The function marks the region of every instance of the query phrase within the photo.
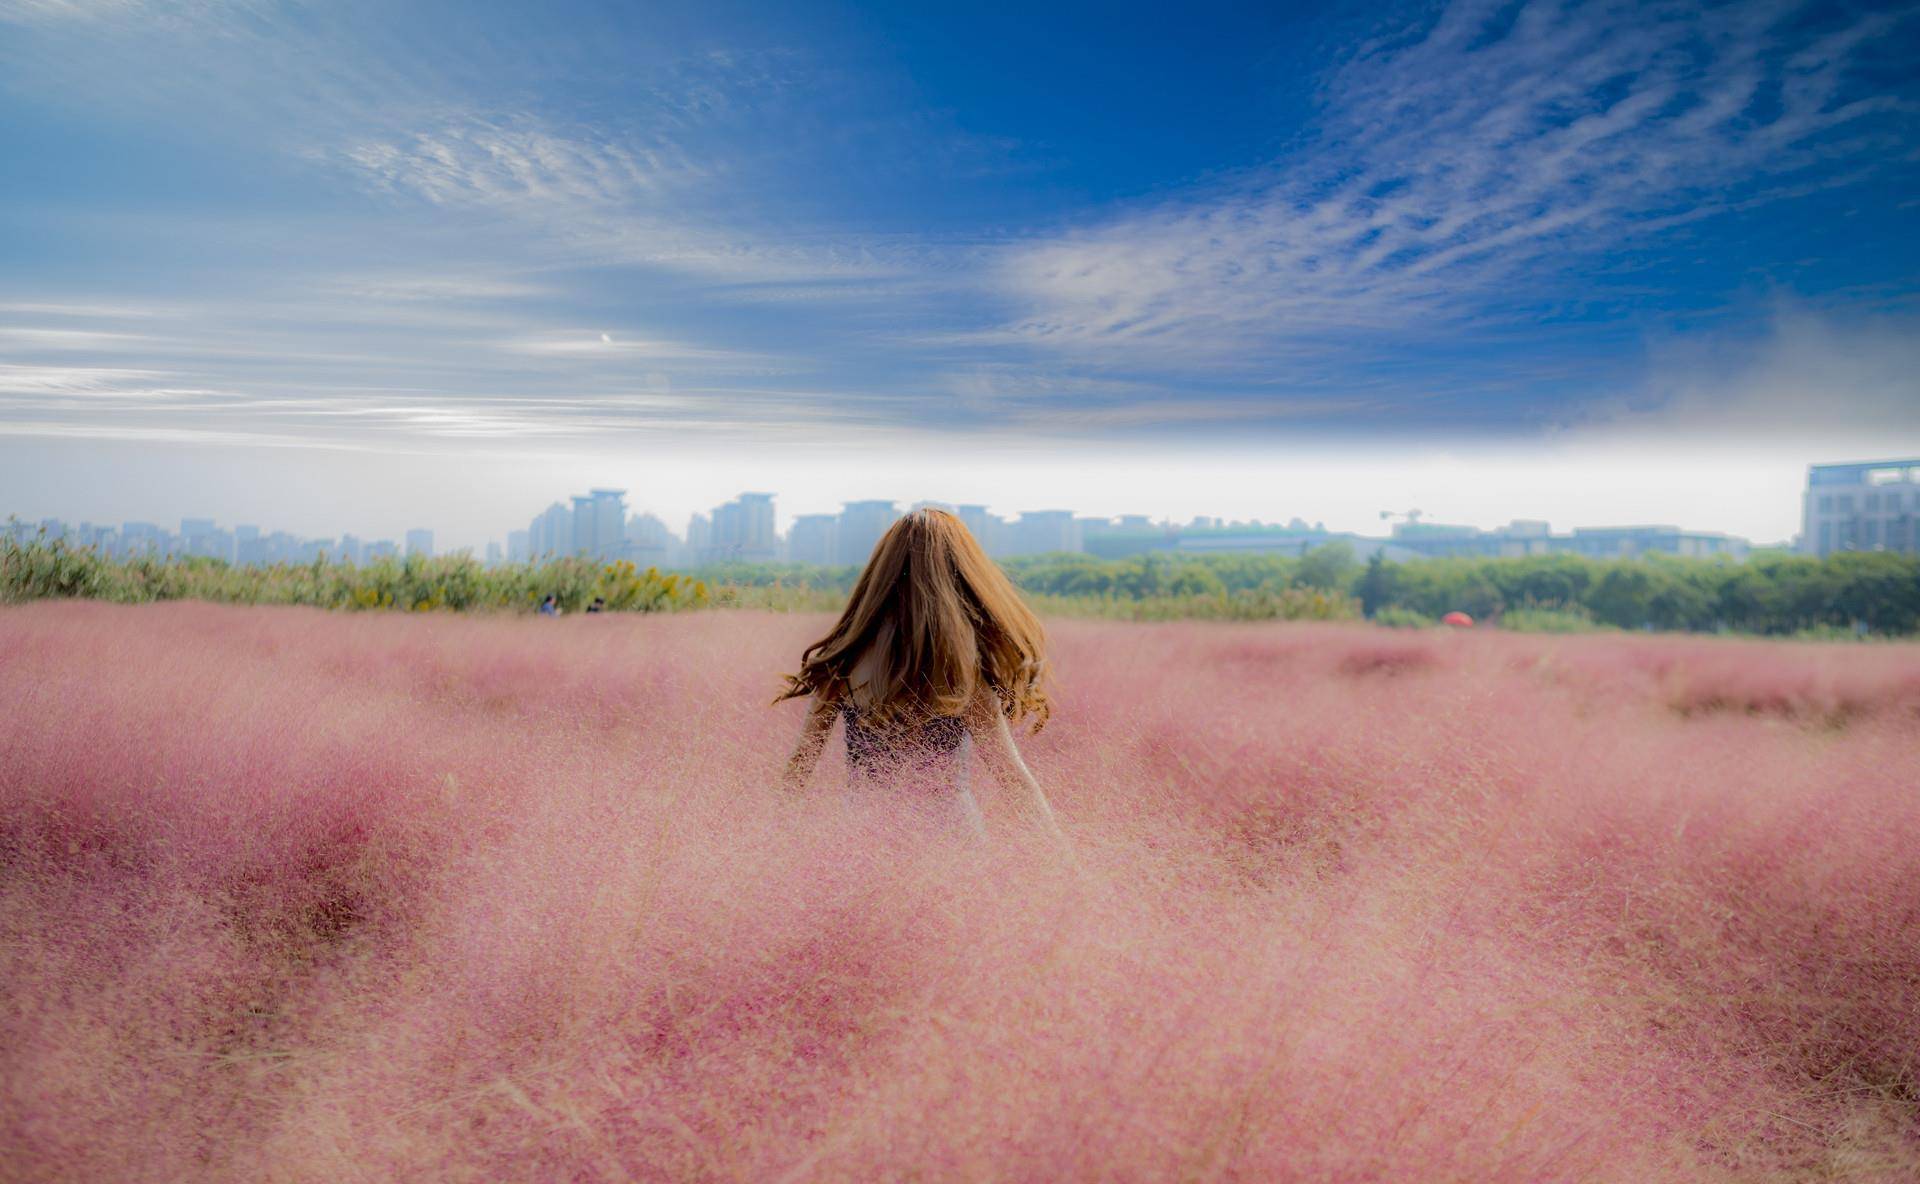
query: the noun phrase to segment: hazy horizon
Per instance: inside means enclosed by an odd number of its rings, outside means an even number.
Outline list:
[[[153,521],[172,529],[182,517],[213,517],[226,527],[242,522],[313,537],[399,538],[410,527],[432,528],[441,550],[500,542],[546,507],[595,486],[626,489],[629,513],[653,513],[683,536],[688,519],[749,490],[774,493],[782,532],[797,514],[837,511],[843,502],[868,498],[982,504],[1008,518],[1027,510],[1066,509],[1090,516],[1137,514],[1183,523],[1200,516],[1282,523],[1297,517],[1335,531],[1386,535],[1384,513],[1420,509],[1424,520],[1494,528],[1514,519],[1546,519],[1559,531],[1581,526],[1664,524],[1736,535],[1764,545],[1788,541],[1798,531],[1806,465],[1787,452],[1730,459],[1709,452],[1692,459],[1639,442],[1608,448],[1544,448],[1535,456],[1459,448],[1378,457],[1142,449],[1061,455],[1057,448],[972,454],[966,463],[943,462],[929,451],[897,450],[882,462],[871,455],[837,466],[802,452],[729,468],[720,457],[680,456],[635,462],[609,456],[584,465],[573,457],[496,465],[489,480],[462,485],[457,474],[487,465],[471,457],[422,454],[346,477],[347,468],[305,468],[298,462],[312,454],[339,464],[365,464],[366,457],[299,451],[291,464],[279,450],[209,468],[210,476],[192,487],[125,503],[117,492],[64,500],[93,509],[0,507],[26,520]],[[120,460],[120,478],[139,485],[154,458],[130,448]],[[1901,459],[1877,455],[1822,456],[1821,462]],[[62,463],[57,455],[40,455],[50,470]]]

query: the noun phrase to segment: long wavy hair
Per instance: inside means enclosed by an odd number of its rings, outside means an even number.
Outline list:
[[[833,629],[803,651],[799,673],[785,676],[786,687],[776,701],[814,695],[843,704],[857,689],[860,711],[881,721],[902,722],[927,715],[959,715],[984,683],[1011,721],[1030,716],[1037,732],[1050,712],[1043,684],[1046,669],[1044,632],[1038,619],[957,516],[942,510],[924,507],[895,522],[877,544]]]

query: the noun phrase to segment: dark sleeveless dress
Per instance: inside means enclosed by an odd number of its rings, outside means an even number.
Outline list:
[[[968,731],[960,716],[933,716],[909,723],[875,721],[850,701],[842,704],[849,774],[868,778],[881,777],[907,771],[930,771],[944,768],[956,761]]]
[[[932,716],[906,723],[894,721],[879,722],[847,700],[842,706],[846,742],[849,801],[879,812],[875,817],[927,828],[933,832],[979,840],[986,837],[984,820],[969,785],[969,763],[972,746],[964,721],[958,716]]]

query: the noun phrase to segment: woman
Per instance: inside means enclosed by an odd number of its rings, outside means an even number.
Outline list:
[[[1031,715],[1035,732],[1047,719],[1049,704],[1043,688],[1044,636],[1038,620],[957,517],[939,509],[920,509],[895,522],[877,545],[834,628],[803,652],[801,667],[778,700],[811,697],[800,739],[786,767],[785,782],[790,790],[802,789],[818,761],[836,717],[844,717],[850,785],[857,789],[886,788],[913,810],[978,834],[984,827],[966,780],[968,749],[974,748],[1023,816],[1058,838],[1060,833],[1047,799],[1018,753],[1009,724]]]

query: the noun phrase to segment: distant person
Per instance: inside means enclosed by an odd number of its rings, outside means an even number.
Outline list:
[[[596,596],[585,611],[588,613],[601,613],[606,611],[606,603],[603,597]]]
[[[538,609],[539,614],[543,616],[556,617],[561,614],[556,595],[550,593],[545,596],[541,602]]]
[[[850,790],[889,793],[887,800],[960,832],[985,833],[980,811],[968,785],[968,750],[976,748],[987,768],[1029,821],[1058,837],[1059,830],[1047,799],[1016,748],[1009,723],[1031,715],[1035,731],[1046,721],[1050,705],[1040,683],[1046,666],[1041,624],[958,517],[929,507],[897,520],[877,545],[834,628],[804,651],[799,671],[776,700],[809,697],[809,710],[783,778],[788,790],[803,789],[820,757],[835,719],[844,718]]]

